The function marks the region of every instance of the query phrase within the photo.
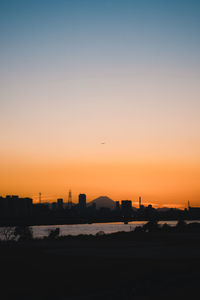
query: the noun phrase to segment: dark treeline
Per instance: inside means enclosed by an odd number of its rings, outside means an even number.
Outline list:
[[[81,240],[93,240],[97,239],[104,240],[118,240],[134,239],[141,238],[145,240],[150,236],[152,238],[151,234],[154,234],[154,237],[166,237],[166,235],[181,234],[200,234],[200,223],[194,222],[187,224],[184,220],[179,220],[175,226],[171,226],[166,223],[160,224],[155,220],[153,221],[149,221],[145,224],[141,226],[137,226],[133,231],[130,225],[130,231],[126,232],[122,231],[113,233],[106,234],[102,231],[97,232],[96,235],[86,234],[82,234],[74,236],[70,235],[62,236],[60,234],[60,228],[50,229],[48,235],[42,238],[34,238],[32,228],[28,226],[4,227],[0,228],[0,242],[4,244],[4,243],[8,243],[29,242],[35,241],[36,242],[47,241],[51,241]]]
[[[166,224],[160,225],[155,221],[149,221],[145,225],[136,227],[134,231],[108,234],[99,231],[96,235],[64,236],[59,236],[59,229],[52,230],[47,237],[40,239],[34,239],[30,228],[26,226],[8,227],[8,231],[12,229],[16,240],[0,241],[0,258],[2,277],[0,296],[4,299],[56,300],[54,299],[98,300],[103,299],[107,300],[160,299],[164,300],[173,299],[196,299],[199,292],[199,274],[200,260],[199,256],[200,244],[200,223],[194,223],[187,224],[181,220],[173,227]],[[7,232],[7,236],[11,236],[11,232]]]

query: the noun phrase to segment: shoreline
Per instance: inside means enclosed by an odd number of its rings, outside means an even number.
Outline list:
[[[108,219],[100,220],[96,219],[84,221],[75,221],[77,222],[70,220],[66,221],[55,219],[57,220],[49,221],[49,220],[37,222],[31,221],[26,220],[26,221],[19,219],[21,220],[10,220],[4,221],[0,220],[0,227],[13,226],[42,226],[71,225],[85,225],[96,224],[115,223],[124,223],[128,224],[131,222],[148,222],[152,220],[150,219],[132,219],[125,221],[122,219]],[[173,221],[177,222],[181,219],[175,218],[171,219],[167,218],[168,219],[156,219],[156,221],[161,222],[165,222]],[[187,222],[200,222],[200,219],[194,218],[184,218],[183,220]]]

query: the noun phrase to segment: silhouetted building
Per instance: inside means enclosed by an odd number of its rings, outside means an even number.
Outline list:
[[[57,210],[57,203],[56,202],[52,202],[51,205],[51,209],[53,210]]]
[[[111,211],[111,209],[107,207],[100,207],[100,209],[98,211],[98,216],[107,217],[110,215]]]
[[[62,209],[63,207],[63,200],[64,199],[61,198],[57,199],[57,205],[58,209]]]
[[[79,194],[79,208],[81,209],[85,209],[86,207],[86,195],[84,194]]]
[[[120,208],[120,202],[118,201],[116,201],[116,209],[119,210]]]
[[[193,218],[194,219],[195,218],[199,219],[200,217],[200,207],[191,207],[189,201],[188,204],[188,208],[189,216]]]
[[[122,200],[121,203],[121,212],[123,217],[125,218],[129,218],[131,217],[133,212],[132,209],[132,201],[128,200]]]
[[[139,210],[141,211],[145,209],[145,206],[144,205],[140,205]]]
[[[0,216],[6,218],[26,217],[31,215],[32,211],[32,199],[30,198],[20,198],[19,196],[13,195],[12,196],[8,195],[4,198],[5,197],[0,197]]]
[[[48,215],[50,211],[50,208],[53,209],[54,206],[55,208],[54,203],[52,207],[52,202],[50,207],[49,205],[49,204],[42,203],[40,204],[41,203],[37,204],[39,203],[33,205],[33,214],[35,217],[40,216]]]
[[[132,201],[130,200],[122,200],[121,203],[121,208],[124,209],[130,208],[131,210],[132,206]]]
[[[72,208],[72,194],[71,190],[69,190],[68,197],[68,207],[67,205],[68,209],[70,209]]]

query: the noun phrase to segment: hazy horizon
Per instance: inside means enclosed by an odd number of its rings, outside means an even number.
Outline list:
[[[19,197],[28,197],[32,198],[34,204],[49,204],[57,202],[57,200],[61,198],[63,199],[63,203],[67,204],[69,200],[68,199],[68,194],[57,194],[53,196],[48,194],[43,195],[43,194],[39,195],[33,194],[26,195],[24,194],[20,194]],[[151,204],[154,208],[172,208],[183,209],[188,208],[188,201],[187,203],[179,204],[173,201],[171,203],[159,202],[152,201],[148,201],[148,199],[143,199],[142,197],[141,204],[146,207]],[[101,198],[107,198],[115,202],[118,201],[120,202],[124,200],[128,200],[132,202],[132,206],[136,208],[139,208],[139,197],[134,199],[120,198],[114,199],[109,196],[105,194],[105,195],[101,194],[101,195],[94,194],[92,198],[90,195],[89,199],[87,194],[86,196],[86,202],[87,204],[93,201],[94,200]],[[79,193],[74,196],[71,190],[70,189],[72,196],[72,201],[70,201],[76,205],[77,203],[78,205],[78,197]],[[8,195],[3,195],[4,197],[11,196],[15,196],[17,195],[10,194]],[[189,201],[191,207],[194,207],[195,205]],[[2,196],[1,194],[0,197]]]

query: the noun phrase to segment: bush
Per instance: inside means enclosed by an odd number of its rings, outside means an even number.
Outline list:
[[[17,226],[14,233],[17,240],[18,239],[20,241],[28,241],[33,239],[33,235],[32,228],[31,228],[28,226]]]
[[[159,226],[157,221],[155,220],[154,220],[147,222],[143,227],[144,231],[149,232],[154,232],[159,230]]]
[[[60,233],[60,228],[56,228],[51,230],[50,230],[47,238],[50,239],[54,239],[58,238],[58,237]]]
[[[105,232],[103,231],[98,231],[96,234],[96,236],[101,236],[105,235]]]
[[[187,228],[187,224],[186,223],[183,219],[179,219],[175,227],[176,231],[180,232],[184,232]]]
[[[162,231],[165,232],[171,232],[173,229],[171,226],[166,223],[164,223],[162,227]]]
[[[135,233],[139,233],[144,232],[144,230],[142,226],[136,226],[134,231]]]
[[[7,226],[9,227],[1,227],[0,230],[0,240],[5,242],[14,241],[16,239],[15,234],[15,228],[13,227]]]

